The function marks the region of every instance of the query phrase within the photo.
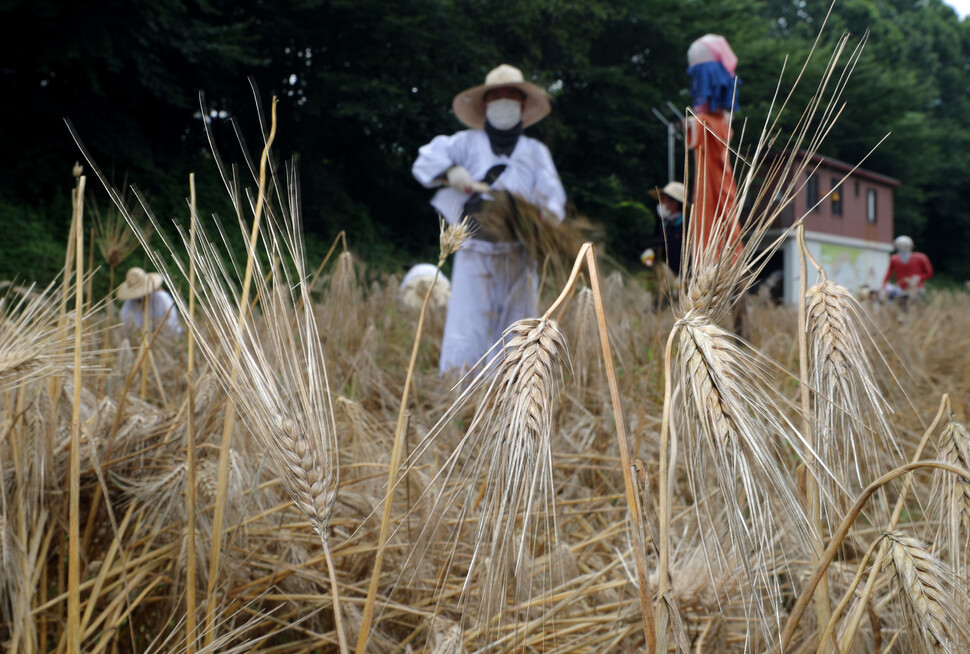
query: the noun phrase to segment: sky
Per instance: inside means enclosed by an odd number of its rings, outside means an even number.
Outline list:
[[[970,0],[944,0],[946,4],[950,5],[956,10],[959,17],[963,18],[970,14]]]

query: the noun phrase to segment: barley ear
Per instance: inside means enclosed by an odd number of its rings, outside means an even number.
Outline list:
[[[893,567],[893,578],[903,594],[907,626],[913,635],[918,634],[926,650],[936,652],[966,652],[970,646],[967,629],[970,624],[965,590],[961,593],[954,584],[953,575],[942,562],[932,556],[920,541],[897,532],[891,532],[885,535],[889,545],[888,555]]]

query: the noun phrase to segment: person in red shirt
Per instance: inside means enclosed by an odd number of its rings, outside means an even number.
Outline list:
[[[925,294],[924,282],[933,275],[932,266],[927,256],[919,252],[913,252],[913,240],[907,236],[899,236],[893,241],[898,253],[891,256],[890,263],[882,284],[883,290],[891,300],[901,295]],[[895,277],[895,284],[888,283]]]

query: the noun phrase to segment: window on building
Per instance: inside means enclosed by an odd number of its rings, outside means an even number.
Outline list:
[[[866,211],[867,221],[874,224],[877,220],[877,199],[876,190],[869,188],[867,192]]]
[[[839,185],[840,179],[833,176],[832,181],[832,191],[830,195],[831,201],[831,210],[833,216],[842,216],[843,212],[842,207],[843,207],[842,198],[842,189]]]
[[[806,186],[806,195],[807,209],[810,210],[815,209],[818,202],[819,193],[818,186],[818,178],[813,175],[808,178]]]

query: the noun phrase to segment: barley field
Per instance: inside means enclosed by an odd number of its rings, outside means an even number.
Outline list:
[[[189,181],[177,235],[167,240],[144,199],[111,188],[90,158],[77,177],[72,234],[62,277],[48,288],[7,285],[0,314],[0,641],[9,652],[802,652],[970,652],[968,553],[970,529],[970,436],[965,428],[970,367],[970,295],[939,292],[908,308],[864,302],[824,277],[809,258],[799,305],[781,307],[751,288],[765,259],[764,236],[780,206],[743,221],[744,245],[734,257],[712,248],[693,247],[677,295],[657,309],[655,285],[616,267],[590,244],[556,272],[544,275],[538,316],[512,325],[481,371],[458,381],[436,372],[444,311],[402,303],[396,275],[370,277],[346,236],[327,255],[303,251],[297,176],[268,156],[277,124],[267,118],[263,156],[249,174],[221,170],[238,214],[222,224],[206,216]],[[90,275],[112,275],[124,255],[141,247],[164,276],[188,330],[179,338],[120,326],[112,299],[89,298]],[[84,185],[100,177],[119,212],[96,223],[97,270],[92,271]],[[800,138],[826,131],[841,83],[823,81]],[[741,194],[754,194],[759,155],[778,137],[769,126],[737,164]],[[469,235],[460,225],[441,228],[441,265]],[[224,245],[228,230],[240,230],[250,245],[246,259],[233,259]],[[743,339],[732,330],[739,305],[746,311]]]

